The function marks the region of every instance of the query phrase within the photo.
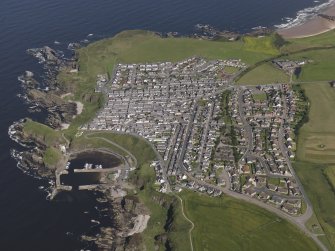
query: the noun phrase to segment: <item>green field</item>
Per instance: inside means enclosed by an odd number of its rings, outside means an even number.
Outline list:
[[[289,39],[287,44],[282,47],[281,50],[283,52],[291,52],[303,49],[304,49],[327,46],[334,46],[334,44],[335,30],[333,30],[316,36],[294,39]]]
[[[57,164],[62,158],[62,153],[57,149],[53,147],[48,147],[50,148],[47,148],[43,157],[43,161],[46,166],[51,167],[55,167]]]
[[[307,64],[302,67],[302,71],[298,78],[294,79],[297,81],[305,82],[328,81],[335,80],[335,66],[333,62],[335,61],[335,47],[334,49],[330,49],[316,50],[304,52],[292,55],[287,58],[297,60],[311,60],[312,62]]]
[[[264,101],[268,98],[267,97],[266,93],[257,93],[252,94],[253,99],[256,101]]]
[[[35,122],[29,119],[23,125],[23,132],[26,136],[30,137],[47,146],[57,146],[60,144],[65,144],[66,142],[63,137],[61,133],[61,132],[53,130],[53,129],[47,126],[37,122]]]
[[[335,106],[335,89],[326,83],[312,83],[301,85],[310,102],[309,121],[299,130],[297,150],[297,161],[294,166],[306,190],[314,208],[316,216],[327,236],[322,238],[325,243],[329,242],[333,251],[335,248],[335,206],[334,179],[334,172],[333,165],[335,162],[335,114],[333,110]]]
[[[267,36],[261,36],[257,37],[245,36],[243,39],[245,44],[244,47],[247,51],[261,52],[265,52],[268,54],[274,55],[278,55],[280,53],[279,49],[283,44],[284,42],[278,35],[274,34],[273,35]]]
[[[309,122],[299,130],[298,149],[297,155],[299,160],[307,161],[317,163],[335,163],[335,115],[334,111],[335,103],[335,89],[328,84],[322,84],[313,83],[309,84],[303,84],[302,86],[310,102]]]
[[[324,174],[326,175],[326,179],[327,178],[329,183],[332,187],[335,192],[335,167],[333,166],[329,166],[324,170]]]
[[[269,84],[274,83],[287,83],[289,80],[289,76],[282,71],[276,68],[270,63],[265,63],[248,72],[244,75],[238,80],[238,84],[251,85]]]
[[[184,206],[187,217],[194,222],[195,226],[192,232],[193,245],[195,251],[230,250],[234,251],[245,250],[251,251],[266,250],[285,250],[296,251],[319,250],[314,242],[303,234],[295,227],[289,223],[267,211],[256,206],[227,197],[221,198],[213,198],[191,192],[182,192],[181,196],[184,201]]]
[[[332,187],[329,183],[324,172],[326,165],[315,164],[307,162],[297,161],[299,162],[294,163],[294,167],[313,205],[314,210],[318,220],[320,223],[322,228],[326,235],[324,241],[327,246],[331,245],[330,250],[334,250],[335,244],[335,195],[334,191]]]

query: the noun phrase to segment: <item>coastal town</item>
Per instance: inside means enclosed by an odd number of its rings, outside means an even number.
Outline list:
[[[118,64],[111,79],[105,74],[98,75],[95,91],[106,93],[108,97],[105,106],[91,122],[82,126],[81,130],[93,130],[110,131],[144,137],[154,148],[158,157],[152,165],[156,172],[157,189],[161,192],[180,191],[185,188],[218,197],[227,190],[238,193],[280,209],[291,216],[303,214],[304,202],[301,188],[290,162],[295,158],[295,144],[294,131],[302,118],[304,112],[303,99],[298,89],[286,84],[276,84],[257,86],[232,85],[232,79],[248,66],[238,59],[208,61],[202,58],[194,57],[177,63],[165,62],[146,64]],[[290,73],[305,62],[275,61],[275,65]]]

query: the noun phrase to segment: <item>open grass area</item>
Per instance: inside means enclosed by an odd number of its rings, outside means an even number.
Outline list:
[[[264,101],[268,98],[267,97],[266,93],[257,93],[252,94],[253,99],[256,101]]]
[[[239,68],[235,67],[227,66],[225,67],[224,68],[224,72],[228,74],[234,74],[238,72],[239,70]]]
[[[307,82],[326,81],[330,81],[335,79],[335,66],[333,62],[335,61],[335,48],[330,49],[326,49],[309,51],[296,54],[292,55],[288,57],[289,59],[300,60],[310,60],[313,61],[303,66],[298,78],[295,78],[296,81]]]
[[[325,168],[324,173],[325,174],[327,179],[328,179],[329,184],[331,185],[334,191],[335,191],[335,166],[327,166],[329,167]]]
[[[279,47],[282,45],[280,44],[275,43],[280,39],[278,35],[272,34],[274,35],[266,36],[261,36],[257,37],[245,36],[243,39],[245,43],[244,48],[248,51],[260,52],[272,55],[277,55],[281,52],[279,52]]]
[[[308,238],[294,226],[286,221],[281,219],[269,212],[256,206],[227,197],[221,198],[213,198],[191,192],[182,192],[180,195],[184,201],[185,214],[194,222],[195,227],[192,233],[194,248],[195,251],[230,250],[236,251],[243,250],[288,250],[292,251],[297,250],[318,250],[318,248],[312,240]]]
[[[303,38],[289,39],[288,42],[290,42],[283,47],[281,48],[282,52],[290,52],[313,47],[330,46],[334,46],[335,32],[334,30],[315,36],[307,37]]]
[[[97,133],[89,134],[88,138],[101,137],[114,142],[122,147],[126,149],[134,155],[138,162],[139,166],[147,162],[155,159],[155,153],[151,147],[145,140],[138,137],[113,133],[103,132],[95,132]]]
[[[238,84],[251,85],[256,85],[276,83],[287,83],[289,80],[289,76],[282,71],[276,68],[270,63],[264,63],[248,72],[238,80]]]
[[[280,183],[280,178],[273,178],[269,177],[267,180],[269,184],[276,185],[274,186],[279,186],[281,182]]]
[[[317,163],[335,163],[335,115],[334,111],[335,103],[335,89],[328,84],[320,84],[313,83],[309,84],[305,84],[301,85],[305,92],[310,102],[309,121],[299,130],[298,147],[297,155],[299,160],[307,161]]]
[[[317,218],[326,234],[326,239],[324,239],[326,245],[331,247],[330,250],[334,250],[335,248],[335,195],[334,191],[332,187],[329,183],[324,173],[327,168],[326,165],[315,164],[307,162],[299,162],[294,163],[294,167],[313,205],[313,208],[317,217]]]
[[[50,148],[47,148],[43,157],[43,160],[44,164],[50,168],[50,167],[54,167],[61,159],[62,157],[62,153],[57,149],[53,147],[48,147]]]
[[[320,239],[330,246],[330,250],[335,250],[335,193],[333,184],[334,180],[335,146],[335,114],[333,109],[335,106],[335,89],[326,83],[310,83],[300,85],[305,91],[305,93],[310,102],[309,119],[307,123],[303,125],[299,131],[297,149],[297,161],[294,165],[296,171],[313,205],[317,220],[319,221],[326,235]],[[307,225],[311,225],[309,222]]]
[[[74,151],[79,151],[87,149],[102,148],[106,148],[114,152],[123,156],[125,156],[128,154],[127,153],[123,151],[123,150],[116,146],[103,140],[104,139],[94,138],[90,138],[88,139],[82,136],[77,138],[76,138],[72,141],[71,146],[71,150]]]
[[[31,120],[28,120],[24,123],[23,132],[25,135],[34,139],[41,143],[45,144],[47,146],[57,146],[60,144],[65,144],[66,142],[62,136],[61,132],[53,130],[53,129],[45,125]]]

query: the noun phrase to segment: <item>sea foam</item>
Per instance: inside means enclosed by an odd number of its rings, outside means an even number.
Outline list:
[[[335,4],[335,0],[329,0],[329,1],[313,7],[306,8],[297,12],[296,18],[286,17],[281,20],[285,21],[284,23],[277,25],[274,26],[279,29],[284,29],[289,28],[300,25],[313,18],[318,14],[323,11],[327,9],[330,6]]]

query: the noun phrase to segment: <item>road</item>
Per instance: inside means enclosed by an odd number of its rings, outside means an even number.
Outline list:
[[[243,94],[240,89],[238,93],[238,109],[240,117],[242,121],[243,126],[245,130],[246,141],[248,142],[246,151],[240,159],[238,163],[239,164],[246,156],[252,149],[253,145],[253,138],[252,129],[251,127],[246,120],[245,117],[243,110],[243,103],[244,105],[243,98]]]
[[[287,154],[287,150],[285,145],[283,141],[284,137],[283,130],[283,122],[281,125],[279,132],[279,140],[281,151],[286,160],[287,164],[291,173],[295,178],[300,189],[305,202],[307,206],[305,213],[303,215],[295,217],[287,214],[281,210],[274,207],[270,205],[254,199],[248,196],[230,190],[230,177],[226,171],[223,172],[227,181],[228,181],[226,185],[222,190],[224,193],[235,198],[240,199],[259,206],[268,210],[278,215],[294,224],[300,228],[304,233],[315,241],[322,250],[327,250],[323,243],[317,238],[320,235],[311,233],[307,228],[305,224],[312,217],[313,213],[312,203],[310,201],[301,183],[292,166],[289,158]],[[240,160],[244,159],[252,148],[252,130],[250,126],[247,122],[244,115],[243,110],[243,96],[239,91],[238,101],[239,113],[244,127],[246,131],[248,146],[246,151]],[[284,107],[284,115],[287,111],[286,105]],[[283,117],[283,121],[287,118]]]

